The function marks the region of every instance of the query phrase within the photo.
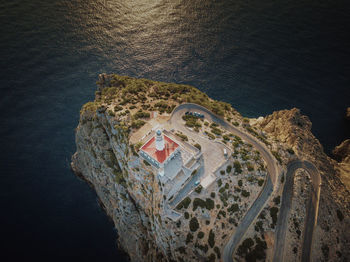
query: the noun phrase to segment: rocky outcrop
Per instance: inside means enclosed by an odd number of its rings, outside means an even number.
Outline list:
[[[302,115],[299,109],[293,108],[294,109],[277,111],[261,120],[256,122],[255,126],[262,129],[268,137],[275,140],[286,148],[291,148],[299,159],[306,159],[312,162],[316,166],[320,173],[322,180],[317,226],[314,234],[313,251],[312,261],[337,261],[342,257],[349,257],[349,252],[346,246],[350,243],[349,230],[346,228],[350,226],[349,214],[350,206],[350,195],[349,190],[344,183],[344,177],[347,177],[350,186],[349,176],[350,172],[349,166],[342,163],[338,163],[326,155],[323,150],[323,147],[311,131],[312,124],[308,117]],[[335,153],[339,155],[342,160],[347,159],[349,142],[345,141],[342,145],[338,147]]]
[[[333,149],[333,154],[335,158],[337,161],[350,164],[350,139],[346,139],[348,140],[343,141],[340,145],[336,146],[334,150]]]
[[[118,245],[129,254],[131,261],[206,261],[209,256],[206,234],[202,244],[197,246],[197,250],[188,250],[187,241],[191,242],[193,237],[189,238],[189,219],[184,219],[174,222],[166,216],[165,208],[166,204],[162,185],[150,167],[140,160],[129,140],[131,123],[126,122],[132,118],[119,109],[129,102],[128,110],[137,105],[162,112],[174,108],[169,106],[169,102],[173,102],[172,106],[184,102],[203,103],[208,108],[222,112],[228,110],[227,104],[216,104],[205,95],[184,85],[170,85],[165,88],[165,84],[145,80],[143,84],[122,76],[118,78],[103,74],[99,78],[95,101],[85,104],[81,111],[79,124],[76,130],[76,141],[77,151],[72,158],[72,168],[75,173],[87,181],[95,190],[100,201],[106,212],[112,219],[118,232]],[[262,135],[272,142],[271,148],[280,148],[291,153],[282,155],[284,162],[294,157],[307,159],[315,164],[321,173],[323,182],[321,192],[320,209],[313,254],[321,254],[315,256],[314,261],[321,261],[322,249],[325,242],[334,243],[329,248],[342,254],[344,258],[350,255],[344,247],[350,242],[348,231],[349,225],[350,195],[340,178],[339,164],[324,153],[322,146],[311,132],[311,123],[308,117],[302,115],[298,109],[294,108],[290,110],[282,110],[253,122],[252,126],[258,135]],[[345,142],[335,152],[344,162],[349,160],[349,142]],[[204,233],[211,231],[217,236],[217,230],[222,230],[223,224],[215,225],[217,217],[207,224],[208,228]],[[157,98],[161,97],[168,103],[148,104],[146,96],[142,92]],[[158,93],[144,90],[152,89],[159,84]],[[340,213],[345,217],[341,221],[336,216]],[[124,93],[119,93],[122,87]],[[198,240],[197,233],[194,238]],[[135,125],[139,123],[135,120]]]
[[[350,121],[350,107],[348,107],[346,111],[346,113],[345,118]]]

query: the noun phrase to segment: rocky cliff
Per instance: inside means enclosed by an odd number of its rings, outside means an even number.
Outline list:
[[[131,261],[220,261],[220,255],[226,236],[218,231],[234,232],[234,226],[224,229],[224,223],[216,224],[220,214],[211,211],[205,215],[210,218],[199,222],[205,241],[209,241],[209,247],[201,243],[203,236],[195,236],[196,244],[189,232],[191,220],[183,217],[177,221],[170,220],[164,211],[166,203],[163,186],[150,166],[139,158],[137,152],[137,145],[130,142],[130,134],[136,129],[145,124],[143,120],[136,117],[139,108],[158,111],[166,115],[177,105],[184,102],[192,102],[201,104],[218,114],[243,124],[249,122],[241,117],[239,113],[226,104],[214,101],[194,88],[183,85],[166,84],[148,80],[137,81],[131,78],[112,75],[100,75],[95,101],[85,104],[80,113],[80,120],[76,132],[76,142],[77,150],[72,159],[72,168],[75,173],[87,181],[95,190],[106,212],[113,220],[118,233],[118,245],[129,254]],[[338,163],[327,156],[318,140],[311,134],[311,122],[296,109],[277,111],[271,115],[251,122],[253,127],[272,143],[271,149],[280,150],[283,163],[295,157],[313,161],[322,174],[323,183],[321,191],[320,211],[314,246],[315,261],[320,261],[326,258],[336,262],[350,255],[345,247],[349,245],[349,224],[350,196],[339,176]],[[210,243],[212,235],[223,236],[215,241],[212,247]],[[198,210],[188,216],[203,216],[205,212]]]

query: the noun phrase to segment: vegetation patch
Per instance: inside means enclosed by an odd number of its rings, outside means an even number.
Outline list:
[[[209,234],[208,241],[209,246],[213,248],[215,244],[215,235],[213,231],[214,230],[210,230]]]
[[[191,219],[189,225],[191,231],[194,232],[199,228],[199,224],[197,219],[198,218],[194,217],[192,218]]]
[[[179,210],[181,210],[183,208],[187,209],[191,202],[191,199],[188,197],[187,197],[179,203],[176,208]]]
[[[213,209],[214,207],[214,201],[212,199],[208,198],[205,201],[199,198],[195,198],[193,202],[193,210],[194,212],[197,208],[198,207],[205,208],[209,210]]]

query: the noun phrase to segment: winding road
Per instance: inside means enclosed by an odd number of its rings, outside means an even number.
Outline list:
[[[312,185],[312,194],[308,202],[306,209],[307,210],[304,228],[305,232],[304,233],[302,255],[301,261],[305,262],[310,261],[313,232],[317,221],[318,205],[320,192],[321,178],[316,168],[311,162],[297,160],[289,163],[287,167],[286,181],[285,181],[280,212],[278,217],[274,251],[274,255],[273,262],[285,261],[284,256],[285,238],[288,227],[288,215],[292,205],[294,175],[298,169],[303,169],[310,174]]]
[[[195,111],[204,115],[206,119],[213,121],[228,131],[240,137],[247,142],[253,145],[261,154],[267,165],[268,177],[261,192],[247,212],[224,248],[222,261],[229,262],[233,261],[233,255],[236,248],[243,238],[248,229],[265,205],[271,194],[277,185],[276,181],[281,171],[275,158],[264,144],[251,135],[240,130],[202,106],[195,104],[187,103],[180,105],[174,109],[170,118],[169,122],[174,128],[184,131],[187,135],[194,136],[182,125],[182,115],[187,111]],[[288,227],[287,220],[288,214],[291,206],[293,189],[293,180],[296,170],[300,168],[304,169],[310,174],[312,181],[312,195],[308,203],[305,224],[305,229],[303,241],[302,260],[304,262],[309,261],[311,253],[312,239],[314,228],[316,224],[317,218],[321,179],[316,167],[311,163],[307,161],[296,160],[288,164],[285,183],[282,198],[281,209],[279,213],[276,230],[276,240],[274,250],[274,262],[284,261],[283,258],[286,231]],[[198,140],[198,135],[192,138]]]

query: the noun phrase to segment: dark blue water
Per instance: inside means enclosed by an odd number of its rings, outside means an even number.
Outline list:
[[[0,138],[1,214],[0,223],[2,242],[1,251],[2,261],[17,261],[21,259],[43,261],[63,260],[68,261],[126,261],[115,248],[116,234],[111,223],[99,207],[93,190],[73,175],[69,167],[70,157],[75,152],[74,129],[78,122],[78,112],[83,103],[93,99],[97,75],[102,72],[123,74],[166,81],[193,84],[214,98],[229,102],[246,116],[255,117],[281,109],[297,107],[312,120],[314,133],[328,152],[349,135],[350,128],[343,119],[345,108],[350,105],[350,51],[349,46],[350,10],[348,1],[329,0],[323,1],[242,1],[130,1],[87,1],[79,0],[65,1],[14,0],[0,2],[1,39],[0,44]]]

